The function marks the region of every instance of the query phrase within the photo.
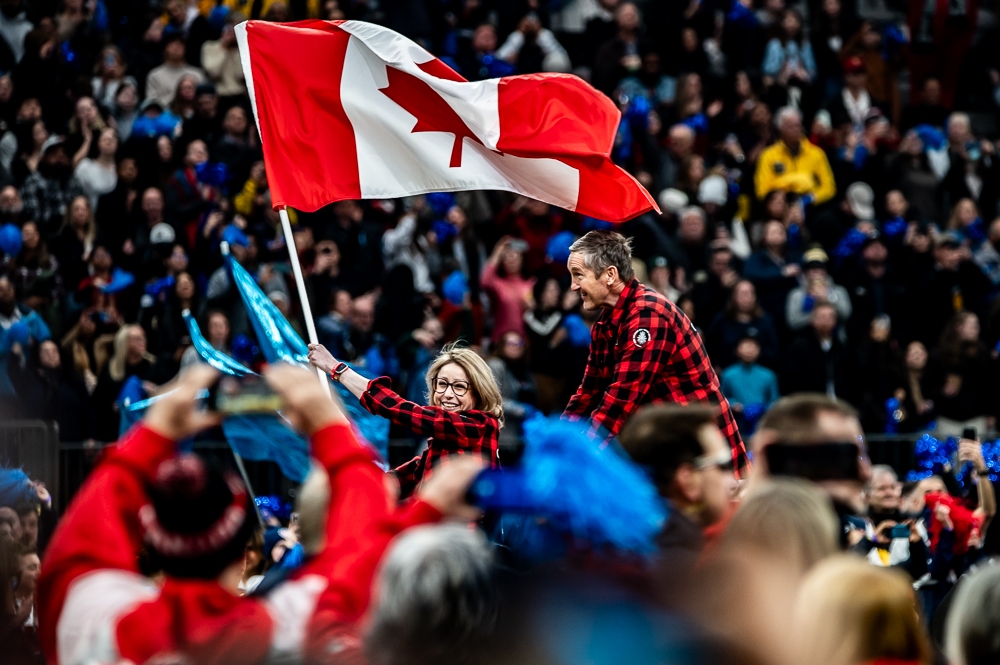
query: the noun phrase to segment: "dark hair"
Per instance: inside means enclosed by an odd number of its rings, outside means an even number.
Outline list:
[[[782,12],[781,17],[778,23],[775,27],[777,37],[784,47],[790,40],[800,45],[804,40],[803,35],[804,23],[803,16],[798,10],[791,8],[787,8]],[[799,29],[797,34],[793,35],[786,35],[783,25],[785,18],[790,15],[795,16],[799,23]]]
[[[657,404],[641,408],[628,420],[619,437],[623,447],[636,463],[649,468],[653,473],[654,481],[663,493],[670,488],[677,470],[684,464],[690,464],[705,453],[699,434],[706,425],[716,426],[717,409],[709,406],[688,405],[684,406]]]
[[[754,287],[755,301],[755,309],[749,314],[755,319],[760,319],[764,317],[764,312],[756,295],[756,287],[750,280],[744,279],[740,279],[733,288],[727,301],[724,312],[726,317],[731,319],[735,319],[738,313],[735,298],[736,290],[743,281],[749,283]]]
[[[978,353],[983,345],[979,340],[973,343],[963,341],[958,334],[958,329],[969,317],[976,316],[974,312],[962,311],[954,315],[948,322],[941,336],[939,344],[939,352],[942,359],[949,365],[960,364],[963,358],[973,356]]]
[[[148,544],[151,564],[172,577],[194,579],[214,579],[233,563],[240,560],[257,524],[254,505],[238,477],[192,454],[168,459],[157,471],[157,479],[148,485],[149,503],[140,510],[140,520],[143,524],[144,538]],[[200,547],[200,541],[192,537],[227,524],[231,507],[243,519],[224,543],[212,550],[183,552],[158,550],[158,544],[180,547]]]
[[[767,430],[775,430],[783,441],[792,442],[806,438],[816,427],[819,416],[824,413],[838,415],[845,418],[858,418],[858,413],[852,406],[840,399],[819,393],[799,393],[780,399],[771,406],[758,423],[758,431]]]

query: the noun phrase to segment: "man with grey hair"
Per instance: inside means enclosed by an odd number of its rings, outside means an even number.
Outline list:
[[[590,231],[571,246],[567,264],[572,280],[572,290],[579,292],[585,310],[601,310],[592,330],[591,349],[583,381],[565,410],[566,416],[589,420],[609,438],[617,435],[630,415],[641,405],[651,403],[706,403],[718,408],[717,422],[731,449],[733,466],[738,471],[747,466],[746,452],[729,404],[721,390],[718,378],[705,351],[702,339],[688,318],[675,304],[638,281],[633,272],[630,240],[615,231]]]
[[[755,174],[755,191],[757,198],[762,200],[772,191],[778,190],[799,194],[803,205],[821,204],[833,198],[836,193],[836,186],[831,167],[824,151],[804,137],[801,112],[793,108],[786,106],[777,112],[775,120],[780,139],[761,152]]]
[[[496,626],[499,612],[499,600],[492,550],[482,533],[464,525],[453,524],[411,528],[398,538],[384,557],[375,585],[371,618],[365,637],[365,651],[371,665],[436,665],[440,663],[460,664],[473,661]]]
[[[864,556],[874,565],[898,567],[909,573],[914,580],[919,580],[926,574],[928,567],[927,534],[923,521],[903,515],[900,510],[902,487],[895,470],[889,465],[872,465],[870,476],[863,490],[867,511],[863,535],[857,534],[861,539],[852,547],[855,552]]]

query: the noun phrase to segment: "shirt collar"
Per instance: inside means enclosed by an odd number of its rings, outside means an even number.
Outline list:
[[[635,298],[641,285],[636,278],[626,284],[615,305],[612,311],[609,323],[613,326],[618,326],[623,316],[623,312],[628,309]]]

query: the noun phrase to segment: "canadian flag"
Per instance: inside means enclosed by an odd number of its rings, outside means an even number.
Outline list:
[[[393,198],[429,192],[486,189],[510,191],[608,221],[623,221],[656,207],[651,195],[633,178],[609,159],[621,114],[610,100],[576,76],[540,73],[470,83],[418,45],[394,31],[361,21],[309,21],[288,24],[248,21],[237,26],[236,33],[246,80],[261,137],[273,206],[310,211],[342,199]]]

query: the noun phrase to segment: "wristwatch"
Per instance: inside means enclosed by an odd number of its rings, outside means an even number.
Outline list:
[[[339,377],[350,368],[346,362],[339,362],[330,373],[331,379],[335,381],[339,381]]]

